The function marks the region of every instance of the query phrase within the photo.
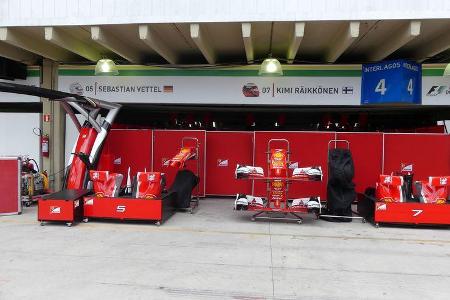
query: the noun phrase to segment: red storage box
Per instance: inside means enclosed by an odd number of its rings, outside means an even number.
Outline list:
[[[42,226],[47,221],[65,222],[69,227],[76,221],[81,220],[83,211],[82,204],[82,197],[86,195],[91,191],[88,190],[80,189],[78,190],[64,190],[49,195],[39,199],[38,206],[38,221],[40,221]]]
[[[21,161],[19,157],[0,157],[0,202],[0,216],[3,215],[20,214],[22,210],[21,201]]]
[[[391,223],[423,225],[450,225],[450,204],[438,204],[416,203],[393,203],[375,202],[375,211],[374,220],[377,227],[378,227],[379,223]]]
[[[122,220],[136,220],[155,221],[157,225],[159,225],[175,213],[174,202],[175,193],[168,193],[170,194],[165,194],[159,199],[147,199],[125,198],[115,198],[90,196],[84,197],[83,202],[84,220],[87,222],[89,218],[100,218]]]

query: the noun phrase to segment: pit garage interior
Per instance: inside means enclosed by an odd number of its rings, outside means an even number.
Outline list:
[[[89,201],[102,201],[96,194],[83,193],[84,216],[76,222],[51,222],[41,217],[42,209],[37,201],[20,203],[15,214],[0,212],[0,299],[99,299],[349,299],[448,299],[450,270],[449,196],[440,205],[402,200],[383,203],[373,193],[376,209],[388,205],[428,205],[409,208],[417,217],[431,207],[435,221],[378,221],[361,215],[360,206],[368,197],[369,189],[386,183],[379,180],[401,180],[403,189],[410,174],[420,183],[436,177],[447,194],[448,186],[441,181],[450,177],[450,67],[450,4],[445,1],[292,1],[156,1],[102,1],[92,0],[58,1],[0,1],[0,83],[20,84],[61,91],[88,107],[90,97],[122,105],[109,127],[93,170],[122,174],[121,193],[128,190],[127,174],[139,181],[138,173],[165,172],[169,189],[178,171],[169,168],[185,147],[195,152],[191,161],[177,162],[200,178],[190,200],[200,199],[194,210],[166,214],[162,197],[161,218],[142,220],[100,216],[85,210]],[[32,158],[36,169],[48,171],[48,192],[66,191],[75,157],[81,157],[74,146],[83,134],[72,121],[79,120],[82,130],[90,121],[67,100],[75,114],[66,113],[65,103],[34,95],[0,92],[0,157]],[[350,208],[351,222],[327,222],[310,207],[297,219],[298,210],[287,209],[294,219],[251,221],[259,216],[248,195],[264,198],[275,212],[283,209],[273,196],[272,181],[286,182],[286,205],[294,205],[292,199],[317,196],[326,206],[330,173],[330,147],[347,144],[354,162],[354,196]],[[395,68],[397,62],[402,74],[391,76],[400,83],[372,86],[376,96],[407,82],[405,102],[399,93],[395,101],[365,103],[368,68]],[[278,148],[286,146],[285,178],[271,176],[271,139]],[[320,182],[299,182],[313,179],[293,177],[297,167],[320,166]],[[253,177],[238,178],[236,165],[262,166],[264,182]],[[103,58],[115,62],[118,76],[96,75],[96,63]],[[259,74],[267,57],[281,62],[282,76]],[[111,106],[95,106],[92,118],[104,125]],[[409,80],[411,66],[418,66],[419,74],[411,86]],[[236,210],[238,197],[246,199],[246,211]],[[115,215],[129,209],[117,201]],[[0,178],[6,182],[13,177],[5,172]],[[90,165],[84,161],[83,177]],[[42,153],[45,140],[48,150]],[[392,191],[393,181],[386,185]]]

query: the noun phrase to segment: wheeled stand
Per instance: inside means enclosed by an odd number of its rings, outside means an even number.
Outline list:
[[[195,150],[195,156],[193,159],[196,163],[195,162],[196,166],[195,174],[199,179],[200,170],[199,149],[199,142],[198,138],[192,137],[183,137],[181,143],[181,148],[187,147],[191,147],[193,146],[188,146],[187,143],[189,141],[193,142],[195,146],[193,147]],[[190,202],[190,206],[187,208],[180,208],[179,210],[183,211],[188,212],[192,214],[198,209],[200,201],[200,189],[199,184],[197,184],[196,189],[196,195],[191,198]]]
[[[317,210],[310,210],[307,206],[297,205],[289,205],[288,197],[289,189],[289,185],[296,181],[310,181],[306,178],[295,178],[288,175],[290,160],[290,145],[288,140],[284,139],[270,139],[267,145],[267,178],[263,175],[259,177],[248,177],[249,180],[262,180],[266,182],[266,203],[260,203],[257,205],[249,204],[247,210],[256,212],[251,218],[252,221],[260,220],[276,220],[293,221],[299,224],[303,224],[303,219],[299,214],[316,213],[316,218],[321,211],[319,199]],[[271,144],[276,143],[285,145],[280,149],[273,148]]]

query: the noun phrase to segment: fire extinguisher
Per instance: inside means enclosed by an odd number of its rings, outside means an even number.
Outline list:
[[[33,133],[38,136],[40,137],[41,149],[41,153],[43,157],[49,157],[49,135],[47,134],[44,135],[41,128],[33,128]]]
[[[49,157],[49,137],[46,133],[46,135],[41,135],[41,148],[42,156],[45,157]]]

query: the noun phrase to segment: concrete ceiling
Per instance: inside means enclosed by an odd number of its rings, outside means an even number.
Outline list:
[[[20,27],[0,27],[0,56],[30,64],[36,64],[44,57],[66,64],[84,64],[93,63],[101,57],[111,58],[122,64],[173,65],[182,65],[205,64],[215,65],[259,63],[270,54],[285,63],[354,63],[373,62],[385,59],[408,58],[421,62],[450,62],[450,19],[433,20],[323,21],[300,22],[202,23],[129,24],[88,26]]]

